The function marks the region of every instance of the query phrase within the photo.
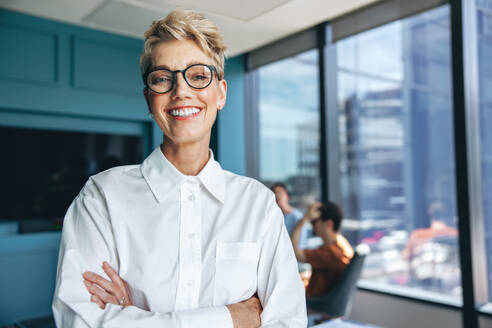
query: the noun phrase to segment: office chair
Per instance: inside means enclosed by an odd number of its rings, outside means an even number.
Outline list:
[[[333,287],[324,295],[307,299],[307,309],[324,315],[328,317],[348,317],[350,312],[353,299],[356,289],[356,285],[361,273],[366,254],[364,253],[360,253],[356,250],[353,257],[347,266],[343,274]]]

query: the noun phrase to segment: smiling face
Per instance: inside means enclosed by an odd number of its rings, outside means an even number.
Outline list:
[[[209,144],[212,125],[215,121],[218,110],[225,106],[227,85],[225,80],[218,81],[215,75],[211,84],[203,89],[193,89],[186,82],[181,73],[177,73],[177,79],[174,89],[164,94],[158,94],[144,88],[144,93],[150,112],[154,115],[154,119],[165,135],[165,142],[171,142],[175,144],[196,143],[204,143]],[[192,40],[173,40],[162,42],[155,47],[152,54],[152,66],[164,68],[171,70],[182,70],[193,64],[202,64],[213,65],[212,61]]]

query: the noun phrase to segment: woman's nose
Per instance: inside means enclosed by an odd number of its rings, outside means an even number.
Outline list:
[[[173,96],[178,97],[184,97],[189,96],[191,91],[192,91],[190,86],[187,83],[184,78],[184,75],[180,72],[179,71],[176,75],[176,79],[175,86],[173,91]]]

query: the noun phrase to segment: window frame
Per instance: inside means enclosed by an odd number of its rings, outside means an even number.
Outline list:
[[[482,169],[480,128],[479,63],[478,48],[477,9],[475,0],[470,1],[462,0],[453,0],[452,3],[461,11],[463,40],[462,44],[464,81],[463,92],[466,114],[466,144],[468,151],[467,155],[470,207],[470,235],[471,263],[474,293],[474,299],[476,307],[480,313],[492,315],[492,301],[488,297],[490,287],[487,275],[487,251],[485,239],[485,220],[483,209]]]
[[[255,50],[245,55],[246,130],[248,134],[246,141],[247,175],[258,178],[259,122],[257,103],[258,99],[258,83],[255,69],[265,64],[291,56],[308,49],[306,45],[317,48],[319,54],[320,102],[320,174],[323,202],[329,199],[341,202],[340,180],[338,171],[339,153],[338,137],[336,65],[336,41],[381,25],[445,5],[450,5],[450,24],[452,67],[453,123],[457,193],[456,197],[457,205],[459,237],[459,254],[462,277],[462,305],[451,304],[370,287],[366,285],[358,287],[359,289],[460,310],[462,311],[463,325],[470,328],[478,327],[478,316],[482,314],[492,317],[492,300],[488,301],[488,287],[484,225],[482,197],[479,122],[478,55],[476,8],[474,0],[455,0],[409,1],[385,0],[365,7],[328,22],[322,23],[310,29]],[[316,45],[312,46],[313,35],[315,35]],[[306,37],[311,41],[298,42]],[[251,65],[251,57],[254,57],[255,64]],[[352,22],[358,22],[356,27]]]

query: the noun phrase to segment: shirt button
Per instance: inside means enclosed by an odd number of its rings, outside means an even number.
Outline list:
[[[187,286],[191,287],[192,285],[193,287],[193,280],[189,280],[187,283]]]
[[[188,236],[188,238],[193,239],[195,237],[195,233],[189,233]]]
[[[188,200],[191,201],[195,200],[194,199],[194,194],[193,196],[192,194],[188,196]]]

